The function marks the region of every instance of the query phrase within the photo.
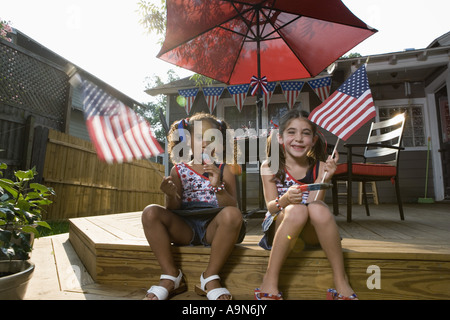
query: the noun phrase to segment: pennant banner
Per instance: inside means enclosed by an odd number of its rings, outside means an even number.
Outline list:
[[[228,90],[233,99],[239,111],[241,112],[244,105],[244,102],[247,96],[249,87],[250,87],[250,84],[244,84],[240,85],[228,86]]]
[[[268,92],[263,94],[263,109],[266,110],[269,104],[269,103],[274,91],[277,84],[277,82],[268,82],[266,86]]]
[[[318,125],[337,136],[341,139],[346,140],[357,130],[368,121],[372,118],[376,116],[376,112],[367,76],[365,64],[354,73],[325,101],[311,112],[309,119]]]
[[[324,77],[324,78],[307,81],[310,86],[318,96],[319,98],[322,102],[328,98],[330,93],[331,85],[331,77]]]
[[[284,81],[280,82],[282,89],[288,103],[289,108],[292,109],[301,91],[304,84],[304,82],[302,81]]]
[[[212,114],[219,99],[224,90],[225,87],[207,87],[203,88],[203,93],[207,103],[210,113],[211,114]]]
[[[191,110],[196,96],[199,90],[199,88],[192,88],[190,89],[186,89],[178,90],[179,94],[180,95],[184,97],[186,101],[185,102],[185,109],[188,116]]]
[[[156,139],[152,133],[150,124],[143,118],[121,102],[98,87],[90,81],[84,80],[82,82],[84,113],[86,124],[91,140],[96,148],[97,154],[100,160],[110,163],[121,163],[125,161],[130,162],[135,160],[147,158],[158,155],[164,152]]]

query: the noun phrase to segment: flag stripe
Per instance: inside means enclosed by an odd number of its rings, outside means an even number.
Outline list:
[[[372,118],[376,116],[376,112],[374,110],[374,106],[373,101],[368,100],[366,105],[364,108],[364,113],[359,115],[358,114],[358,119],[353,120],[353,122],[345,128],[346,127],[342,127],[341,126],[339,135],[348,136],[350,136],[365,123]]]
[[[100,119],[102,127],[102,132],[107,142],[108,147],[112,157],[107,160],[112,162],[115,159],[119,162],[123,161],[123,155],[117,142],[114,134],[113,127],[111,123],[111,118],[107,117],[101,117]]]
[[[348,96],[345,100],[334,113],[333,118],[328,118],[329,122],[325,125],[331,130],[329,131],[334,131],[336,127],[339,127],[345,124],[360,112],[361,100],[361,96],[359,99],[355,99],[352,97]],[[366,95],[363,96],[366,97]]]
[[[103,130],[101,122],[100,117],[92,117],[87,120],[87,128],[90,135],[92,141],[97,151],[98,157],[105,162],[107,158],[112,160],[112,155],[109,150],[107,142],[103,134]]]
[[[114,130],[114,134],[123,154],[124,158],[128,162],[132,161],[133,157],[132,151],[130,149],[124,138],[124,136],[121,125],[119,116],[113,116],[111,122],[112,120]]]
[[[309,119],[320,126],[344,140],[348,139],[355,131],[376,115],[376,112],[367,77],[365,64],[353,74],[326,100],[320,105],[310,114]]]

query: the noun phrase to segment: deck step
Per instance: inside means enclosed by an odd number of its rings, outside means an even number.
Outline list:
[[[419,240],[410,239],[405,244],[405,239],[382,240],[344,238],[342,242],[346,270],[352,286],[361,299],[450,299],[450,251],[448,247],[442,247],[439,242],[428,241],[428,247],[422,246]],[[140,224],[140,213],[126,213],[115,215],[71,219],[69,238],[74,248],[95,282],[102,284],[146,288],[159,282],[160,270],[159,265],[143,234]],[[327,258],[321,248],[305,249],[302,242],[298,240],[282,269],[279,285],[287,299],[325,299],[327,288],[333,287],[332,272]],[[236,299],[253,299],[253,289],[260,285],[267,266],[270,253],[257,246],[260,235],[248,234],[242,244],[236,246],[221,273],[222,284],[230,290]],[[210,249],[202,246],[186,247],[173,246],[173,253],[176,262],[185,274],[189,290],[193,291],[195,285],[199,283],[199,275],[206,269],[209,259]],[[367,287],[369,282],[369,287],[379,284],[381,289]]]

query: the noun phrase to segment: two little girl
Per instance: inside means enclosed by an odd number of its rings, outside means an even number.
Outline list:
[[[144,209],[142,219],[145,235],[160,265],[162,272],[159,284],[151,287],[147,292],[146,300],[164,300],[187,290],[182,271],[177,268],[171,252],[171,245],[202,245],[211,246],[211,254],[207,268],[200,276],[200,283],[194,290],[199,294],[204,294],[211,300],[228,300],[233,297],[227,289],[221,287],[219,273],[232,251],[235,244],[241,242],[245,235],[245,225],[237,204],[236,183],[233,167],[224,163],[235,163],[235,159],[226,159],[220,164],[205,160],[202,155],[207,153],[209,145],[214,142],[204,138],[209,129],[219,130],[224,138],[229,127],[226,122],[201,112],[188,120],[182,120],[173,124],[169,134],[169,153],[174,164],[169,177],[162,179],[161,188],[166,197],[166,206],[150,205]],[[267,211],[263,226],[264,236],[260,243],[262,247],[271,251],[267,270],[260,287],[254,290],[255,299],[283,299],[278,287],[278,280],[281,268],[295,241],[290,240],[300,237],[307,243],[321,245],[331,264],[336,289],[329,289],[326,297],[332,299],[356,299],[345,274],[342,251],[338,229],[331,212],[323,201],[324,191],[303,192],[296,186],[322,181],[323,177],[329,182],[336,169],[337,159],[326,158],[325,149],[317,133],[316,125],[308,120],[306,115],[297,110],[292,110],[284,115],[280,121],[278,135],[270,138],[278,139],[280,155],[277,172],[269,174],[271,166],[268,160],[261,165],[261,172]],[[187,150],[178,148],[182,142],[201,152],[194,152],[193,156],[183,154]],[[221,154],[226,154],[227,143],[223,140]],[[196,122],[201,122],[201,132],[193,129]],[[181,157],[190,161],[179,161]]]

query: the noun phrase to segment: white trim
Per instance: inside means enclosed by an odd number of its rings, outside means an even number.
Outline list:
[[[439,151],[440,147],[438,127],[437,125],[438,121],[437,109],[435,101],[435,93],[446,84],[449,91],[450,87],[450,71],[449,73],[450,62],[448,68],[437,77],[425,88],[425,92],[429,107],[428,109],[429,115],[429,123],[427,124],[430,129],[430,134],[432,143],[431,146],[431,151],[432,157],[431,157],[433,168],[434,197],[436,201],[440,201],[444,200],[445,196],[444,188],[443,171],[441,157]]]

